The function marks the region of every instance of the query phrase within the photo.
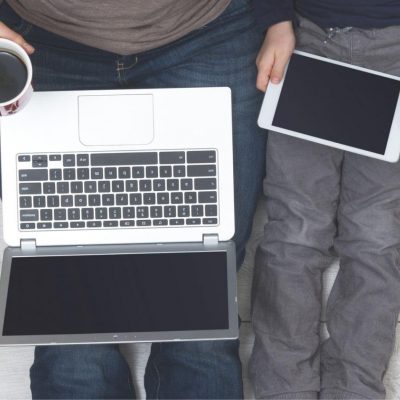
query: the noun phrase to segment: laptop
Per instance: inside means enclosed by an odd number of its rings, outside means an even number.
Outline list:
[[[98,343],[232,339],[238,337],[235,246],[231,240],[234,233],[234,200],[232,142],[231,97],[229,88],[195,88],[191,89],[164,89],[46,92],[35,93],[27,107],[18,114],[1,119],[1,151],[3,218],[4,239],[8,246],[4,252],[0,285],[0,345]]]

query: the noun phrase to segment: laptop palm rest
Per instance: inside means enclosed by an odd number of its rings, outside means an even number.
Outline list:
[[[78,115],[79,137],[81,143],[88,146],[139,145],[149,144],[153,141],[154,135],[154,120],[153,97],[151,94],[143,94],[137,95],[127,94],[117,95],[86,95],[78,96]]]

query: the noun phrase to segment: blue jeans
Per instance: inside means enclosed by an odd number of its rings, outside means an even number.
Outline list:
[[[262,95],[255,88],[256,75],[255,58],[262,39],[256,30],[254,17],[248,0],[233,0],[227,9],[213,22],[166,46],[136,55],[121,56],[82,45],[45,31],[22,20],[6,4],[0,5],[0,20],[23,35],[37,50],[32,57],[34,68],[33,85],[36,90],[54,90],[218,86],[229,86],[232,90],[233,98],[236,228],[235,239],[239,266],[243,260],[245,243],[251,230],[252,217],[262,184],[265,152],[265,135],[255,126]],[[197,342],[153,344],[145,375],[145,385],[148,398],[242,398],[241,368],[238,352],[238,341]],[[37,347],[31,373],[31,386],[33,398],[134,398],[134,391],[130,383],[128,367],[116,345],[79,345],[71,346]]]

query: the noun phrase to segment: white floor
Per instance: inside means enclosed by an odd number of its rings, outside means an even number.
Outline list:
[[[247,366],[253,342],[253,336],[250,323],[250,313],[249,298],[252,275],[254,252],[262,232],[266,217],[261,207],[259,207],[255,220],[252,237],[249,242],[246,259],[239,273],[238,289],[239,293],[239,310],[243,322],[241,328],[241,357],[243,365],[243,376],[247,400],[253,398],[251,385],[247,376]],[[27,399],[31,398],[29,387],[29,370],[33,357],[33,347],[20,347],[18,348],[0,348],[0,400]],[[139,398],[144,399],[145,395],[143,388],[143,374],[148,354],[149,345],[145,344],[125,345],[121,347],[131,367]],[[399,329],[397,343],[390,367],[386,375],[385,381],[387,389],[387,399],[400,400],[400,331]],[[328,294],[337,270],[337,265],[333,265],[325,277],[325,299]],[[4,248],[4,244],[1,240],[0,247]],[[321,326],[324,332],[324,325],[322,321]]]

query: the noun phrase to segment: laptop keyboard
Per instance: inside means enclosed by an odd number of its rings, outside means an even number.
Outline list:
[[[218,225],[218,189],[217,154],[215,150],[187,150],[183,151],[127,152],[119,153],[19,154],[17,160],[19,204],[19,225],[21,230],[80,229],[128,228],[205,226]]]

